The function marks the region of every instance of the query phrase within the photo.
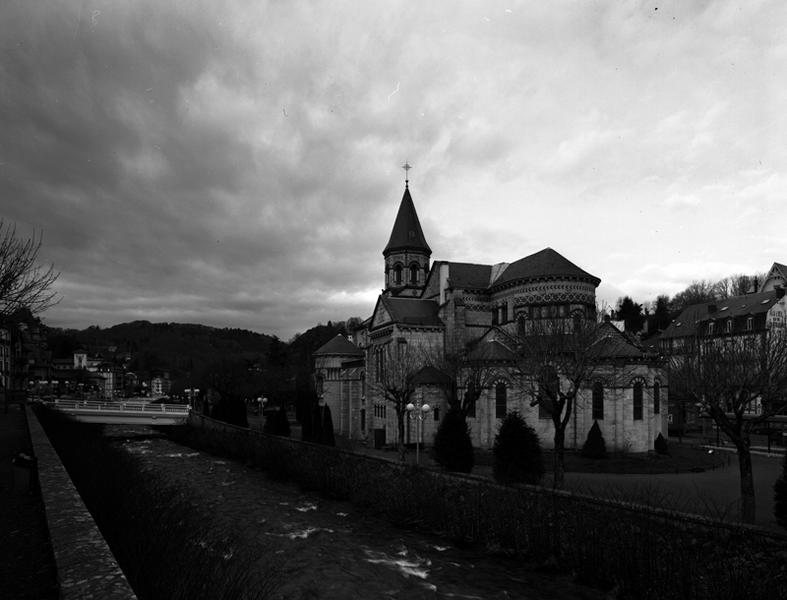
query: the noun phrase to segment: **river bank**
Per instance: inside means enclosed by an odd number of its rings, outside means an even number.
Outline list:
[[[461,547],[435,536],[397,527],[345,501],[327,499],[290,483],[273,480],[268,474],[234,461],[183,446],[148,428],[114,426],[94,429],[68,423],[77,429],[63,436],[48,427],[59,440],[66,464],[139,598],[286,599],[373,598],[465,598],[594,599],[604,597],[600,591],[574,584],[569,577],[540,572],[523,561],[479,546]]]

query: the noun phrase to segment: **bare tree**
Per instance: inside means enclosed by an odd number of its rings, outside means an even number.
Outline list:
[[[717,293],[718,289],[716,284],[706,280],[695,280],[684,290],[673,296],[670,302],[669,307],[671,311],[679,311],[690,305],[712,302],[717,299]]]
[[[554,428],[553,486],[563,487],[565,468],[564,464],[565,434],[577,402],[580,389],[587,386],[597,373],[604,369],[604,344],[599,335],[599,325],[594,321],[583,317],[572,319],[542,319],[522,322],[515,340],[517,366],[523,375],[525,384],[531,386],[532,406],[538,405],[550,415]]]
[[[0,218],[0,317],[6,317],[23,308],[27,308],[34,314],[39,313],[57,303],[56,293],[50,289],[60,274],[52,266],[44,267],[38,264],[38,256],[42,243],[42,235],[34,233],[30,238],[18,237],[15,226],[7,224]]]
[[[480,341],[475,347],[457,354],[445,354],[441,352],[428,351],[425,356],[427,363],[435,368],[445,375],[445,381],[441,387],[448,405],[452,409],[459,410],[464,417],[473,414],[476,404],[484,390],[497,378],[506,365],[502,364],[500,357],[495,355],[492,349],[492,344],[497,342]]]
[[[372,349],[375,367],[372,379],[368,384],[371,389],[380,394],[387,403],[392,406],[396,414],[398,439],[397,444],[400,462],[404,462],[405,456],[404,434],[405,430],[406,407],[416,387],[415,375],[424,368],[427,363],[425,350],[418,346],[396,341]]]
[[[670,386],[678,393],[690,398],[710,417],[733,444],[737,451],[740,475],[741,520],[753,524],[755,516],[755,495],[751,460],[750,435],[754,429],[760,427],[771,417],[787,409],[787,335],[783,329],[771,329],[766,332],[743,336],[719,338],[696,338],[687,342],[683,354],[670,357]]]

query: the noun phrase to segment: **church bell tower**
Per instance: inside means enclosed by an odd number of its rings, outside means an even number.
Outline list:
[[[383,251],[385,263],[385,287],[383,291],[387,295],[402,297],[420,297],[425,286],[430,267],[431,250],[425,239],[409,189],[409,178],[405,179],[405,189],[388,243]],[[411,167],[406,162],[403,167],[407,173]]]

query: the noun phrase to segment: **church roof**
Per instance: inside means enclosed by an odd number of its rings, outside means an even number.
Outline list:
[[[493,266],[480,264],[449,262],[449,278],[451,286],[456,288],[475,289],[486,289],[490,283],[490,276]]]
[[[568,277],[588,280],[595,285],[600,284],[600,279],[590,274],[577,266],[551,248],[545,249],[510,264],[492,284],[494,286],[517,280],[544,277]]]
[[[438,385],[449,385],[452,379],[442,371],[431,365],[428,365],[424,367],[413,376],[413,383],[417,385],[427,385],[431,384]]]
[[[333,355],[362,356],[363,352],[354,344],[341,334],[338,334],[313,353],[313,355]]]
[[[596,343],[599,358],[643,358],[646,354],[635,342],[632,338],[610,323],[601,323],[596,334],[600,337]]]
[[[434,326],[442,326],[443,324],[438,315],[439,306],[435,301],[428,300],[385,297],[384,295],[381,299],[393,322],[409,325]]]
[[[425,239],[415,207],[409,191],[409,186],[406,186],[402,200],[394,224],[390,238],[383,252],[384,255],[395,250],[422,250],[431,256],[431,250]]]
[[[488,340],[479,342],[468,354],[468,359],[472,361],[486,360],[493,361],[508,361],[516,359],[515,353],[507,346],[496,339],[490,339]]]

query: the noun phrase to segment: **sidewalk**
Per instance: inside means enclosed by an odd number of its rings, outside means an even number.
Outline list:
[[[9,404],[5,412],[5,404],[0,397],[0,597],[24,600],[45,600],[58,598],[57,575],[46,523],[43,504],[39,495],[30,493],[27,489],[19,489],[24,478],[14,472],[13,459],[17,452],[31,447],[23,405]]]

